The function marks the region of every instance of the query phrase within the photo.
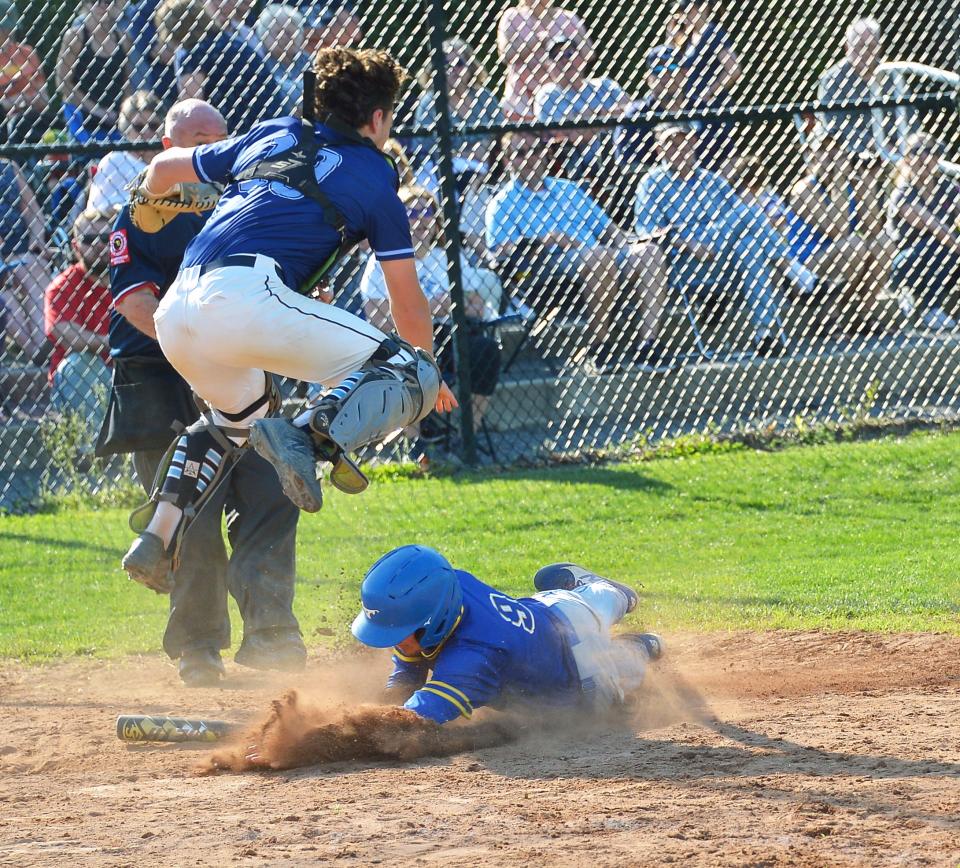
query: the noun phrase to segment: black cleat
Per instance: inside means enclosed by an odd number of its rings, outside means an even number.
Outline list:
[[[307,651],[298,630],[291,628],[273,628],[246,634],[234,657],[235,662],[246,667],[261,670],[276,670],[286,672],[300,672],[305,668]]]
[[[257,420],[250,428],[249,444],[262,456],[273,465],[278,474],[284,492],[291,501],[303,511],[316,512],[322,508],[322,490],[317,474],[317,460],[312,438],[307,431],[297,427],[288,419],[280,417]]]
[[[614,636],[615,641],[626,642],[639,647],[643,650],[650,662],[655,662],[662,658],[665,652],[665,647],[662,639],[659,635],[652,633],[625,633]]]
[[[542,568],[534,575],[534,584],[537,591],[560,590],[571,590],[595,582],[606,582],[621,591],[627,599],[627,613],[633,612],[639,602],[639,596],[635,590],[624,584],[596,574],[577,565],[570,563],[555,563]]]
[[[130,579],[144,585],[158,593],[170,593],[173,587],[172,570],[172,559],[159,536],[144,530],[134,541],[120,563]]]
[[[179,663],[179,675],[184,684],[189,687],[213,687],[219,685],[220,681],[226,674],[224,666],[218,651],[210,648],[198,648],[184,652],[181,656]]]

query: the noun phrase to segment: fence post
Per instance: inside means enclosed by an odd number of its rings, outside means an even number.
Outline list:
[[[453,148],[444,51],[443,47],[446,23],[442,0],[429,0],[428,21],[430,37],[433,91],[435,95],[436,124],[439,147],[439,169],[441,201],[445,226],[445,248],[452,301],[452,337],[457,369],[457,395],[460,407],[462,458],[467,465],[477,464],[477,456],[472,407],[471,361],[468,340],[460,257],[459,206],[453,162]]]

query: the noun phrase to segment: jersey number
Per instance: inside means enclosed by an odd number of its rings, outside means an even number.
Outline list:
[[[253,147],[242,152],[237,161],[237,172],[241,171],[256,161],[268,158],[296,146],[298,142],[297,137],[287,131],[259,142]],[[314,169],[316,179],[319,184],[332,173],[342,162],[342,156],[334,151],[325,148],[319,150]],[[259,179],[241,182],[238,186],[241,191],[247,192],[259,184],[268,183],[270,192],[281,198],[295,201],[304,197],[301,193],[275,181],[265,182]]]
[[[511,625],[522,629],[529,634],[533,634],[535,629],[535,620],[532,611],[522,603],[499,593],[490,593],[489,598],[491,603],[499,615]]]

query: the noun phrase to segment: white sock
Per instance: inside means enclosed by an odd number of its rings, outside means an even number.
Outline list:
[[[797,259],[789,259],[787,266],[787,273],[789,277],[797,283],[802,291],[806,294],[812,293],[816,287],[817,279],[816,275],[804,266]]]
[[[168,501],[161,501],[157,505],[154,515],[145,530],[161,538],[165,547],[169,547],[183,514],[181,509]]]

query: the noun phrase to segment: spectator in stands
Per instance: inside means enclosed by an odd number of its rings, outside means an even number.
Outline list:
[[[453,128],[497,124],[503,121],[497,98],[485,87],[487,75],[481,64],[476,60],[473,49],[460,38],[455,37],[445,41],[444,48],[446,63],[448,98]],[[454,135],[454,169],[458,174],[471,173],[485,175],[489,171],[491,153],[494,143],[493,134]],[[428,80],[423,82],[424,90],[415,109],[414,121],[417,126],[430,126],[436,122],[436,99]]]
[[[461,230],[468,248],[482,254],[483,223],[486,206],[493,194],[489,182],[495,138],[493,133],[457,134],[455,128],[502,123],[503,117],[497,98],[486,86],[487,74],[476,58],[472,47],[462,40],[455,37],[444,42],[449,103],[454,132],[454,163],[461,208]],[[414,110],[414,123],[418,126],[432,126],[436,121],[436,100],[429,75],[425,74],[421,81],[423,91]],[[430,154],[431,145],[422,144],[412,154],[420,180],[431,191],[438,191],[439,183],[436,166]]]
[[[678,23],[687,107],[694,110],[720,108],[730,104],[733,87],[743,78],[743,71],[731,39],[714,15],[716,4],[710,0],[677,0],[676,9],[683,17]],[[699,129],[698,147],[701,165],[705,168],[721,172],[726,170],[735,154],[735,146],[730,126],[719,123],[705,123]]]
[[[754,328],[754,345],[760,354],[779,354],[783,349],[779,333],[778,302],[774,286],[779,273],[784,273],[796,283],[801,292],[812,293],[816,287],[816,277],[792,256],[785,241],[771,225],[760,208],[745,204],[721,176],[697,166],[697,134],[687,126],[675,124],[657,128],[657,142],[663,156],[663,164],[647,173],[640,182],[634,206],[636,232],[647,236],[666,231],[665,245],[671,250],[672,277],[677,283],[712,282],[736,277],[749,308]]]
[[[836,326],[849,334],[874,329],[873,315],[878,294],[887,285],[892,252],[878,217],[883,210],[867,198],[874,194],[856,180],[860,176],[872,177],[877,167],[848,153],[837,137],[822,133],[807,140],[807,175],[793,185],[790,193],[786,227],[792,255],[814,273],[822,283],[835,285],[841,291],[831,294],[832,302],[824,327]]]
[[[267,50],[255,28],[248,24],[248,20],[252,19],[256,0],[204,0],[205,10],[220,30],[244,43],[262,58],[267,58]]]
[[[129,186],[145,168],[152,155],[152,151],[114,151],[101,158],[90,184],[87,202],[88,209],[103,212],[116,205],[124,205],[129,198]],[[161,105],[155,95],[148,91],[137,91],[122,102],[119,120],[119,129],[127,142],[147,141],[157,141],[161,132]]]
[[[256,122],[282,115],[283,96],[268,65],[268,61],[241,38],[222,30],[209,15],[202,0],[163,0],[154,18],[161,38],[183,49],[177,71],[180,99],[196,98],[206,100],[223,112],[231,129],[238,134],[244,133]]]
[[[284,103],[282,114],[296,114],[301,111],[303,99],[303,73],[310,63],[310,57],[305,50],[305,19],[302,13],[296,9],[280,3],[271,3],[264,8],[257,20],[255,30],[261,42],[266,48],[269,65],[283,93]]]
[[[0,300],[6,309],[6,334],[34,363],[41,364],[45,361],[48,349],[43,332],[43,290],[51,278],[46,252],[43,215],[36,198],[19,167],[11,161],[0,159],[0,255],[2,259],[3,283],[0,287]]]
[[[636,101],[629,108],[627,114],[634,117],[650,112],[674,112],[682,110],[685,104],[685,71],[682,65],[679,52],[668,44],[653,46],[646,54],[645,61],[647,72],[645,79],[649,90],[647,95]],[[622,128],[615,133],[615,150],[616,156],[634,166],[652,167],[659,157],[652,128]]]
[[[452,346],[449,338],[452,313],[452,301],[446,254],[443,248],[442,216],[437,201],[427,189],[414,186],[400,188],[399,195],[407,209],[415,254],[415,262],[420,284],[430,304],[435,324],[439,367],[449,381],[455,378],[456,365]],[[474,422],[480,424],[499,379],[500,353],[497,341],[478,330],[468,335],[468,347],[471,360],[470,382],[473,394]],[[503,289],[496,275],[487,269],[474,267],[465,255],[461,254],[461,273],[464,293],[465,315],[478,323],[497,318]],[[370,253],[361,282],[361,290],[366,318],[377,327],[389,331],[394,330],[384,276],[376,257]]]
[[[304,15],[306,28],[305,35],[305,45],[308,55],[312,57],[320,48],[337,46],[344,47],[356,46],[363,37],[361,23],[354,4],[351,0],[292,0],[288,5],[294,6]]]
[[[176,48],[159,39],[153,18],[160,0],[142,0],[132,6],[126,22],[126,33],[131,43],[130,60],[132,90],[150,90],[158,99],[164,108],[175,102],[177,94],[176,76],[174,66]]]
[[[546,54],[547,47],[557,38],[564,37],[591,45],[586,25],[577,15],[553,5],[552,0],[519,0],[518,5],[504,9],[498,21],[497,43],[499,59],[506,67],[506,82],[502,105],[505,116],[511,121],[534,120],[534,95],[537,89],[551,80],[554,69]]]
[[[826,70],[819,78],[818,97],[821,101],[866,100],[894,96],[890,79],[885,80],[873,88],[871,80],[883,55],[882,28],[874,18],[862,18],[854,21],[847,27],[844,40],[845,57]],[[872,112],[868,109],[857,112],[826,112],[818,114],[818,122],[831,133],[851,152],[876,151],[877,147],[874,137]],[[888,133],[892,131],[896,114],[893,110],[883,112],[883,128]],[[915,121],[913,113],[908,113],[908,122],[913,128]]]
[[[119,141],[122,137],[117,127],[118,113],[121,102],[130,92],[128,55],[131,47],[129,38],[117,27],[124,0],[94,0],[86,11],[67,28],[62,39],[56,65],[57,86],[64,103],[63,111],[69,132],[77,142],[98,141]]]
[[[530,134],[507,134],[503,140],[503,151],[510,178],[487,207],[487,246],[507,272],[526,270],[541,287],[556,278],[579,285],[583,300],[574,306],[576,310],[585,305],[589,312],[588,330],[593,342],[591,354],[600,369],[625,361],[652,362],[660,350],[655,344],[666,290],[665,260],[655,243],[630,244],[625,235],[577,183],[548,176],[548,154],[541,136]],[[637,335],[612,334],[611,326],[615,308],[622,303],[639,308],[642,321]],[[537,310],[535,296],[528,301]],[[629,346],[631,340],[639,341],[639,345]]]
[[[898,287],[906,286],[912,291],[923,325],[932,330],[951,330],[957,328],[957,320],[944,309],[960,287],[960,185],[939,170],[939,161],[946,157],[943,143],[926,134],[914,134],[908,139],[897,185],[889,205],[889,231],[898,248],[894,263],[893,284]]]
[[[537,120],[544,123],[559,123],[583,120],[596,115],[624,115],[630,104],[630,98],[617,82],[605,77],[590,78],[587,73],[594,56],[593,48],[585,41],[559,36],[548,45],[547,55],[553,67],[552,80],[538,88],[534,95],[535,115]],[[613,134],[611,129],[596,128],[554,132],[553,137],[566,143],[566,176],[575,179],[600,174],[610,154]]]
[[[19,143],[29,141],[37,141],[45,130],[44,118],[48,105],[45,75],[39,58],[32,45],[15,40],[15,31],[18,24],[17,11],[12,0],[0,0],[0,112],[0,142]]]
[[[77,412],[87,423],[92,436],[99,430],[110,384],[108,336],[111,299],[109,291],[109,250],[107,239],[118,209],[108,212],[84,211],[73,226],[72,246],[77,261],[54,279],[45,291],[45,331],[53,346],[50,368],[51,404],[56,410]]]

